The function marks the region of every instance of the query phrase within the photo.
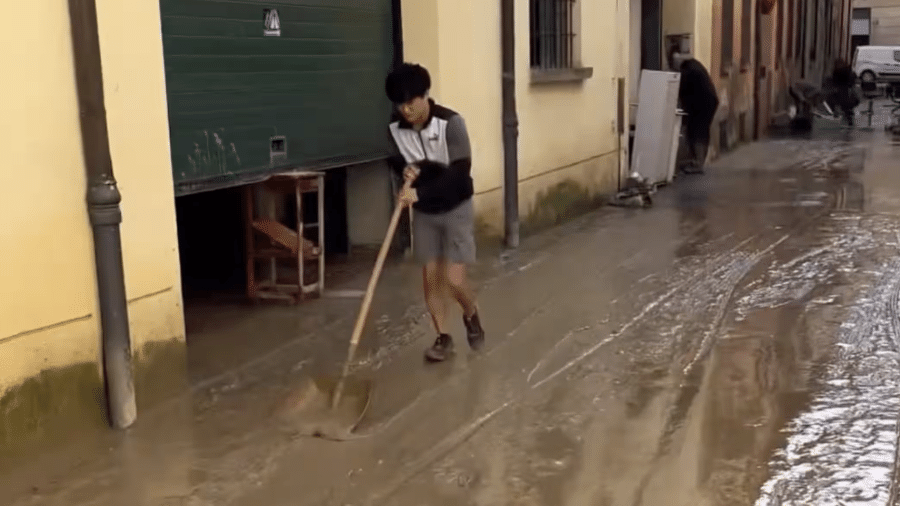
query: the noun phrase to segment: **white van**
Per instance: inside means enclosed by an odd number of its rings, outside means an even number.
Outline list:
[[[852,65],[854,71],[862,82],[895,82],[900,81],[900,46],[858,46],[855,52]]]

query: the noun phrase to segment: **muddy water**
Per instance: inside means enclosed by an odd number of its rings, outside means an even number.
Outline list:
[[[420,357],[432,334],[416,296],[419,282],[414,270],[398,266],[385,275],[359,370],[375,378],[378,392],[356,440],[336,443],[294,437],[289,420],[276,415],[312,368],[334,369],[353,321],[328,320],[304,346],[284,346],[258,366],[230,377],[156,414],[146,415],[133,433],[88,443],[68,466],[40,466],[21,473],[0,485],[0,497],[14,497],[10,504],[141,505],[618,505],[628,506],[889,504],[894,498],[894,472],[897,447],[900,260],[900,178],[892,168],[899,153],[888,142],[844,134],[828,140],[776,140],[743,148],[720,161],[707,175],[683,179],[658,195],[654,210],[608,209],[528,240],[521,250],[479,266],[480,304],[490,340],[479,355],[469,354],[461,338],[454,361],[426,368]],[[329,309],[353,313],[353,303]],[[453,330],[462,337],[457,313]]]
[[[702,182],[675,195],[680,240],[666,252],[664,243],[646,238],[654,246],[616,267],[625,271],[603,280],[622,289],[616,298],[596,307],[592,318],[579,321],[571,310],[599,291],[587,271],[580,280],[565,279],[571,297],[543,306],[543,313],[562,315],[553,345],[541,351],[515,397],[486,412],[493,418],[469,440],[409,473],[414,476],[377,504],[886,504],[891,488],[898,414],[896,345],[889,331],[896,307],[898,226],[895,217],[865,217],[859,179],[862,153],[852,145],[829,143],[808,146],[789,167],[731,173],[719,188],[704,188]],[[666,269],[640,277],[641,268],[668,256],[673,263]]]

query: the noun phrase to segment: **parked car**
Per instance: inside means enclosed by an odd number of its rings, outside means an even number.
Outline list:
[[[884,82],[893,82],[900,81],[900,46],[859,46],[855,52],[852,65],[854,71],[863,83]]]

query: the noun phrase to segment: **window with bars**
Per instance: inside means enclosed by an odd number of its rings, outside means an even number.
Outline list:
[[[530,0],[530,31],[531,37],[530,54],[531,68],[536,69],[566,69],[575,67],[576,12],[577,0]]]

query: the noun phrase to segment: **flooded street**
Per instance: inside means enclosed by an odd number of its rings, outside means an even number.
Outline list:
[[[250,366],[215,379],[142,417],[130,434],[95,434],[64,453],[6,465],[0,496],[10,505],[448,506],[453,505],[690,506],[899,505],[896,470],[900,411],[900,175],[896,169],[900,148],[879,132],[834,132],[817,140],[775,139],[744,146],[714,162],[706,174],[682,177],[656,195],[653,209],[605,209],[530,238],[513,255],[488,255],[477,271],[480,305],[488,342],[480,354],[469,353],[458,312],[452,318],[458,356],[444,364],[425,365],[420,354],[433,339],[414,266],[398,263],[387,272],[378,293],[360,371],[375,379],[376,397],[354,440],[335,442],[299,437],[293,429],[291,406],[303,378],[315,371],[337,369],[357,309],[357,300],[322,300],[324,313],[344,315],[315,322],[302,340],[287,342]]]

